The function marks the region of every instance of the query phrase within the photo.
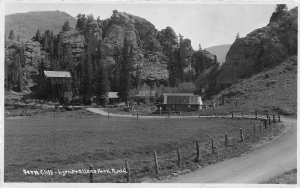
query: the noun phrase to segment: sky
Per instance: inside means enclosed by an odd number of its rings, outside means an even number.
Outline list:
[[[95,18],[99,16],[103,19],[109,18],[112,14],[112,10],[117,10],[120,12],[125,12],[145,18],[149,21],[159,30],[163,29],[169,26],[173,28],[177,35],[180,33],[185,38],[191,39],[193,48],[198,49],[200,43],[202,48],[206,48],[217,45],[227,44],[231,44],[234,42],[237,32],[242,37],[246,36],[247,34],[256,29],[267,25],[271,16],[275,9],[276,4],[210,4],[188,3],[157,3],[117,2],[104,2],[88,3],[84,2],[74,3],[56,3],[8,3],[7,1],[5,8],[5,14],[22,13],[32,11],[54,11],[56,10],[63,11],[74,17],[79,13],[89,14],[93,14]],[[289,8],[293,8],[297,4],[287,4]]]

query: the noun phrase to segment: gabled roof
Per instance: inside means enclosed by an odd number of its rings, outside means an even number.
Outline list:
[[[118,93],[119,92],[108,92],[108,98],[115,99],[119,98]]]
[[[71,78],[71,76],[70,72],[66,71],[44,71],[45,76],[48,77],[64,78],[67,77],[67,78]]]

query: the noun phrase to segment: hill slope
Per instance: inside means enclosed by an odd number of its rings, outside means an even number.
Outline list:
[[[241,78],[248,78],[257,73],[270,69],[279,64],[288,57],[297,54],[297,39],[298,17],[298,8],[297,7],[288,11],[274,12],[271,17],[269,24],[265,27],[254,30],[245,37],[236,39],[228,52],[225,63],[223,64],[222,69],[216,80],[218,86],[222,87],[232,83]]]
[[[74,27],[76,23],[76,18],[75,18],[64,12],[58,11],[43,11],[39,12],[40,11],[36,12],[20,13],[8,15],[5,16],[5,33],[6,39],[11,29],[12,30],[13,30],[15,34],[16,38],[19,35],[21,39],[31,39],[35,34],[37,30],[38,29],[39,29],[41,34],[43,34],[45,30],[50,29],[48,30],[52,30],[56,35],[59,32],[64,22],[67,20],[69,21],[71,26]]]
[[[260,73],[247,79],[241,79],[236,83],[225,89],[218,94],[214,96],[212,101],[221,100],[223,95],[225,98],[225,105],[221,106],[220,109],[228,111],[232,110],[236,110],[251,111],[258,110],[262,112],[272,111],[277,113],[278,112],[284,115],[296,115],[297,111],[297,56],[291,56],[284,61],[280,64],[272,69]],[[236,99],[238,99],[238,107],[235,106]]]
[[[223,44],[225,45],[221,45],[213,46],[205,49],[209,52],[217,56],[217,58],[220,63],[224,63],[226,59],[226,56],[230,48],[231,44]]]
[[[218,69],[213,69],[207,72],[206,75],[200,75],[196,81],[198,87],[205,91],[204,96],[208,98],[233,84],[237,83],[239,79],[251,78],[253,75],[270,70],[282,63],[286,58],[297,55],[297,39],[298,17],[298,9],[297,7],[287,11],[279,11],[273,13],[267,26],[257,29],[253,31],[243,38],[237,38],[230,48],[227,54],[225,63]]]

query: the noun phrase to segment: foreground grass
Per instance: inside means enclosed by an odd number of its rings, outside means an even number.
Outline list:
[[[51,170],[88,169],[90,164],[97,169],[120,169],[124,167],[124,161],[128,160],[132,170],[132,182],[139,182],[145,178],[153,178],[157,177],[154,170],[153,153],[155,149],[158,155],[160,176],[166,176],[185,169],[194,170],[199,167],[218,162],[231,157],[235,157],[251,149],[252,144],[262,139],[268,139],[271,135],[279,133],[283,126],[279,124],[273,126],[272,132],[263,129],[262,135],[258,133],[259,128],[253,137],[253,128],[254,120],[208,119],[199,118],[191,119],[158,119],[154,120],[110,118],[103,117],[97,118],[39,119],[5,120],[5,181],[12,182],[47,182],[51,181],[58,182],[88,182],[88,175],[46,176],[31,176],[23,174],[22,169],[30,170],[51,169]],[[125,182],[125,174],[95,174],[94,182]],[[199,140],[200,146],[201,159],[198,163],[194,163],[195,155],[195,139]],[[176,148],[180,148],[182,162],[180,167],[177,166],[176,155]],[[239,128],[243,128],[245,136],[245,142],[239,142]],[[228,133],[229,139],[229,147],[224,148],[224,133]],[[210,137],[214,139],[214,154],[211,153]]]
[[[263,183],[270,184],[297,184],[297,169],[293,169],[293,170],[286,172],[285,173],[266,182]]]

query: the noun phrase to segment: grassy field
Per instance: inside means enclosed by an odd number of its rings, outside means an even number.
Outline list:
[[[60,170],[78,169],[82,168],[87,169],[89,168],[88,164],[92,164],[96,168],[107,169],[114,168],[119,169],[124,167],[124,161],[128,160],[132,169],[133,182],[140,182],[145,177],[150,178],[155,177],[154,171],[153,154],[153,150],[157,151],[161,175],[167,175],[175,171],[185,169],[193,169],[228,158],[233,157],[250,150],[252,142],[256,142],[262,138],[261,136],[250,137],[252,134],[254,120],[208,119],[199,118],[191,119],[155,119],[151,120],[119,118],[94,117],[86,118],[76,118],[49,119],[5,119],[5,181],[12,182],[46,182],[50,181],[61,182],[88,182],[88,175],[72,175],[62,176],[58,175],[48,176],[36,176],[24,175],[22,170],[39,170],[43,169]],[[124,174],[113,175],[111,174],[95,174],[94,178],[96,182],[125,182]],[[199,139],[202,160],[198,163],[194,163],[195,153],[195,139]],[[183,156],[181,169],[176,166],[176,148],[179,147]],[[279,124],[273,127],[273,133],[268,133],[263,130],[263,138],[267,138],[271,134],[278,134],[282,126]],[[240,127],[244,129],[246,142],[241,143],[237,142]],[[230,147],[223,148],[224,133],[228,133]],[[211,154],[211,147],[209,138],[214,138],[215,153]]]

